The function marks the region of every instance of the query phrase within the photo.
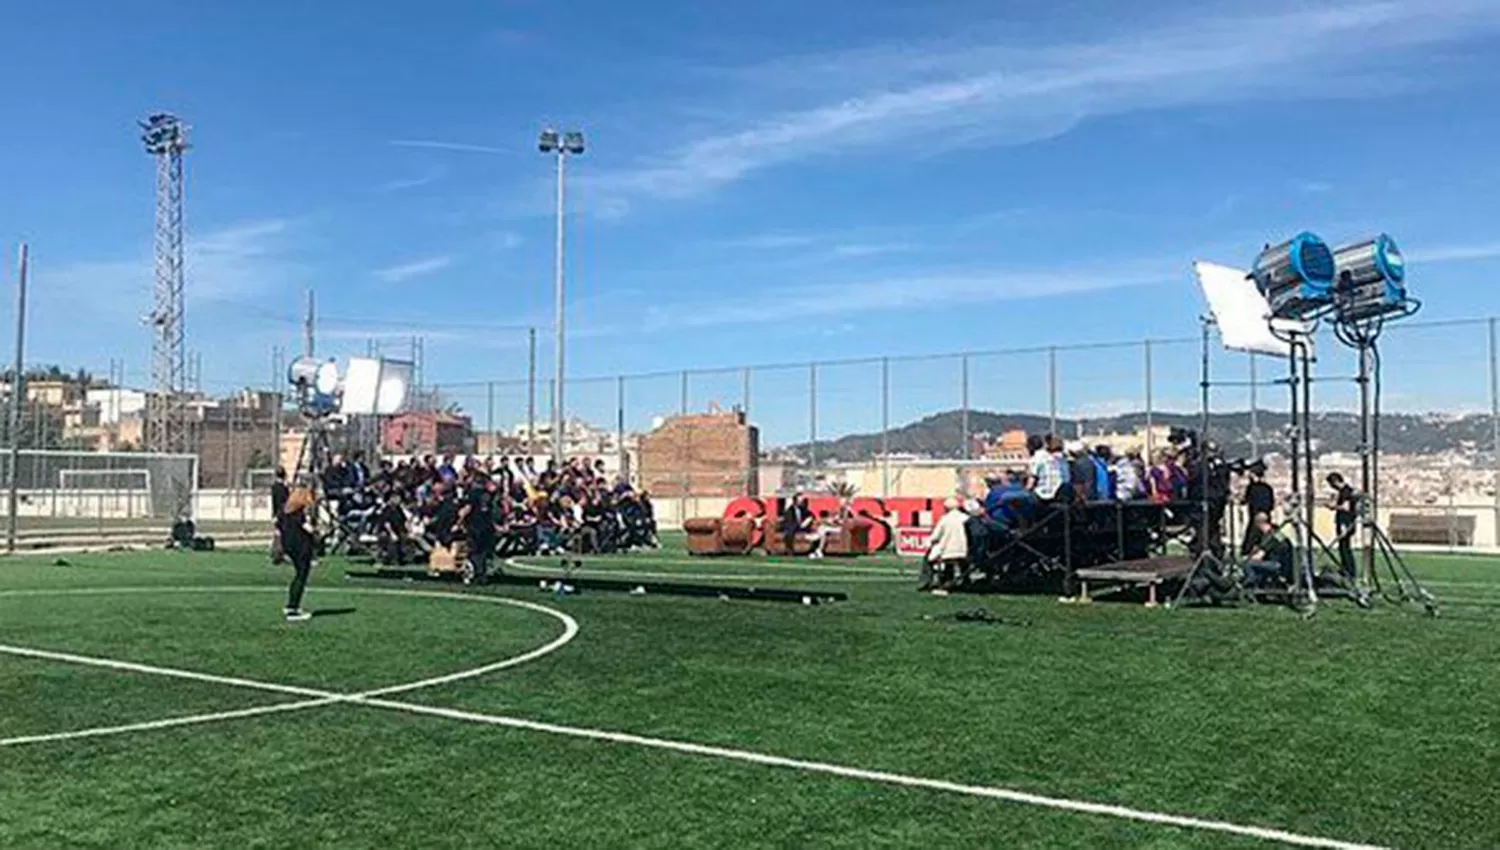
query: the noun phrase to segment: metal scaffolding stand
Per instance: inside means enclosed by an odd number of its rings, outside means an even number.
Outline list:
[[[1378,520],[1381,361],[1377,345],[1384,321],[1376,319],[1368,322],[1341,322],[1335,326],[1335,333],[1340,342],[1356,351],[1358,358],[1357,382],[1360,400],[1360,429],[1361,497],[1358,503],[1363,578],[1366,586],[1391,604],[1400,605],[1415,601],[1420,602],[1428,615],[1437,617],[1440,612],[1438,602],[1411,570]],[[1388,580],[1381,580],[1383,571]]]

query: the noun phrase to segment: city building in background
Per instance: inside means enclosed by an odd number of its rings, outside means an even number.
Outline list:
[[[735,409],[667,417],[657,422],[652,430],[639,438],[639,483],[643,488],[660,497],[729,497],[759,494],[759,431],[748,422],[743,411]]]

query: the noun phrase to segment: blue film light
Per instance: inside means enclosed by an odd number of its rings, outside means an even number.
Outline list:
[[[1303,320],[1316,317],[1332,305],[1335,264],[1332,252],[1323,240],[1311,232],[1303,232],[1285,242],[1265,248],[1255,261],[1250,275],[1267,301],[1275,318]]]
[[[1395,241],[1385,233],[1374,237],[1341,247],[1334,252],[1336,272],[1335,299],[1338,321],[1358,322],[1410,311],[1412,303],[1407,295],[1404,259]]]

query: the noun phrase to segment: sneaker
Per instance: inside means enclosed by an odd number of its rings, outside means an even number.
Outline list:
[[[313,615],[309,612],[303,611],[299,609],[291,609],[284,612],[285,621],[290,623],[303,622],[310,620]]]

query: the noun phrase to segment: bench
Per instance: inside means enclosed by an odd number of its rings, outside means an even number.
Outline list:
[[[1439,514],[1394,513],[1390,517],[1388,532],[1392,542],[1411,544],[1472,546],[1475,534],[1476,518],[1472,516]]]
[[[1144,587],[1147,591],[1146,607],[1158,606],[1157,587],[1167,581],[1184,580],[1193,572],[1196,558],[1186,555],[1174,555],[1119,562],[1099,567],[1079,569],[1074,574],[1079,582],[1079,601],[1085,603],[1093,601],[1089,590],[1090,583],[1110,586],[1111,590]]]

